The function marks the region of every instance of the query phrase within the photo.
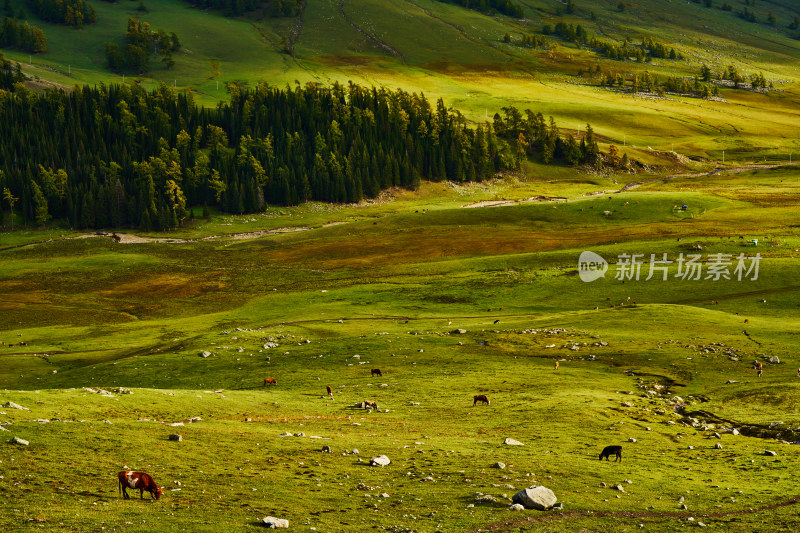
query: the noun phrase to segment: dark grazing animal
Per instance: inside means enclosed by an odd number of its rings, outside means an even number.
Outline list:
[[[473,406],[474,406],[479,402],[485,403],[486,405],[490,405],[490,401],[487,397],[486,395],[475,395],[474,397],[474,401]]]
[[[622,455],[622,447],[618,445],[613,445],[605,447],[599,456],[599,460],[602,460],[604,458],[608,461],[610,455],[616,455],[615,462],[620,461],[621,463]]]
[[[377,404],[375,401],[365,400],[363,403],[364,408],[366,409],[368,408],[377,409]]]
[[[122,494],[124,499],[130,499],[126,489],[128,488],[136,490],[140,490],[140,498],[143,499],[143,492],[146,491],[150,492],[152,497],[157,500],[162,496],[162,489],[157,485],[149,474],[141,472],[129,471],[122,471],[118,473],[119,485],[119,489]]]
[[[265,378],[264,381],[264,386],[266,386],[268,384],[276,385],[276,381],[275,378]]]
[[[383,377],[382,376],[382,372],[380,369],[376,368],[375,369],[371,369],[371,376],[375,376],[375,375]]]
[[[326,386],[327,393],[329,396],[333,396],[333,391],[331,387],[330,386]]]

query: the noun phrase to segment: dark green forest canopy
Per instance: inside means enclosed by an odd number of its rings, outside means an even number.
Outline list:
[[[97,18],[95,9],[89,3],[82,0],[26,0],[25,5],[29,8],[40,18],[50,22],[72,26],[80,28],[87,24],[91,24],[95,23]]]
[[[260,17],[289,17],[296,16],[302,12],[305,4],[305,0],[184,0],[193,6],[203,9],[214,9],[222,11],[227,16],[237,16],[245,14],[250,14]]]
[[[499,13],[516,18],[523,18],[524,12],[521,6],[509,0],[437,0],[443,3],[449,3],[457,5],[484,13],[492,14]]]
[[[136,85],[77,87],[71,92],[51,90],[38,94],[13,84],[14,92],[0,90],[0,189],[19,199],[16,212],[26,220],[42,224],[51,218],[66,219],[72,227],[107,227],[140,226],[146,229],[165,229],[176,226],[186,218],[188,205],[209,205],[232,213],[257,212],[269,204],[291,205],[310,200],[333,202],[358,202],[392,186],[416,188],[422,180],[478,181],[515,166],[526,156],[540,157],[545,162],[590,163],[597,158],[596,142],[577,144],[572,137],[561,139],[553,121],[548,126],[541,115],[505,107],[505,120],[497,116],[494,124],[471,126],[459,112],[447,108],[440,99],[433,107],[423,95],[364,87],[351,83],[347,86],[318,87],[312,84],[281,89],[262,84],[252,91],[232,85],[230,101],[211,109],[195,105],[190,93],[178,92],[164,85],[149,93]]]

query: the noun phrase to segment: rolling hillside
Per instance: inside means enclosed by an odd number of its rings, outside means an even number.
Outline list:
[[[175,65],[170,71],[153,58],[150,73],[140,78],[129,72],[124,80],[152,87],[159,81],[194,91],[198,100],[210,104],[227,97],[226,85],[234,81],[253,85],[264,80],[272,84],[355,82],[423,92],[429,97],[442,97],[473,120],[482,121],[509,104],[554,116],[565,127],[579,129],[589,121],[608,143],[680,152],[721,161],[723,149],[727,160],[788,159],[788,152],[799,151],[794,130],[800,107],[797,30],[788,28],[798,13],[792,2],[755,2],[756,23],[739,16],[746,4],[734,0],[731,11],[692,2],[629,1],[621,12],[618,2],[575,2],[571,14],[561,2],[520,0],[526,19],[487,15],[437,0],[401,0],[393,3],[376,0],[308,0],[300,16],[279,18],[226,17],[220,12],[198,10],[179,0],[145,2],[148,12],[138,11],[138,3],[124,0],[114,3],[94,1],[98,22],[78,30],[29,18],[44,29],[48,39],[48,52],[34,56],[7,48],[3,54],[22,63],[26,73],[63,86],[85,83],[121,83],[124,79],[106,68],[105,42],[122,42],[128,17],[137,17],[180,37],[182,48],[174,54]],[[748,88],[750,75],[762,74],[775,90],[757,92],[720,86],[720,98],[715,101],[673,94],[658,97],[630,92],[634,76],[694,78],[705,63],[716,75],[732,65],[743,75]],[[553,27],[559,22],[580,26],[601,42],[638,46],[644,36],[675,50],[683,59],[652,59],[648,62],[610,60],[597,50],[542,31],[545,24]],[[599,75],[624,77],[625,88],[599,87]],[[533,34],[547,42],[537,47],[522,46],[522,38]],[[775,24],[766,22],[772,12]],[[24,8],[23,1],[9,4]]]
[[[680,532],[699,527],[734,533],[797,532],[800,497],[792,473],[800,468],[800,182],[796,163],[800,150],[800,45],[797,1],[513,0],[514,19],[435,0],[316,0],[272,3],[234,17],[248,1],[214,0],[221,10],[202,10],[182,0],[95,0],[63,15],[76,28],[42,21],[32,15],[32,1],[0,0],[1,37],[41,47],[41,35],[22,23],[27,18],[46,33],[48,51],[35,55],[7,46],[2,55],[21,65],[29,89],[65,88],[33,98],[14,65],[0,62],[0,145],[0,532],[262,532],[264,516],[278,517],[304,533],[408,533],[629,531]],[[147,471],[164,491],[160,500],[121,497],[117,471]],[[544,511],[511,507],[515,493],[534,484],[552,489],[560,505]],[[608,270],[587,281],[586,251]],[[623,446],[622,462],[597,460],[608,445]]]

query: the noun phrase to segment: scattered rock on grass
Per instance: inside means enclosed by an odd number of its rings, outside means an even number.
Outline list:
[[[513,503],[518,503],[522,505],[527,509],[547,510],[556,504],[557,499],[553,491],[543,486],[533,486],[522,490],[515,494],[512,499]]]
[[[764,453],[765,456],[777,456],[777,454],[775,451],[767,450]]]
[[[374,457],[370,459],[370,465],[373,466],[381,466],[381,467],[389,465],[391,462],[388,457],[384,455],[379,455],[381,456]]]
[[[16,409],[29,411],[30,409],[27,408],[13,402],[10,401],[2,405],[2,407],[7,408],[12,408]]]
[[[268,516],[263,519],[263,523],[265,527],[274,529],[277,528],[289,528],[289,521],[285,519],[276,518],[271,516]]]
[[[516,511],[521,511],[525,509],[523,505],[516,503],[514,504],[512,504],[509,508],[509,510]]]
[[[519,446],[524,446],[524,444],[519,441],[516,440],[511,438],[507,438],[504,440],[504,444],[508,445]]]
[[[15,436],[11,439],[10,443],[19,445],[28,446],[30,445],[29,441],[22,439],[19,438]]]
[[[207,351],[204,351],[200,352],[199,356],[205,358],[209,357],[212,355],[211,352]]]
[[[495,468],[501,469],[505,469],[506,467],[507,466],[503,463],[501,462],[497,462],[492,466]]]

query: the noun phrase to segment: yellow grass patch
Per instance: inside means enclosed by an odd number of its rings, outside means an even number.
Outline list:
[[[149,296],[153,297],[190,298],[211,291],[224,289],[228,285],[218,280],[209,279],[209,277],[199,277],[175,274],[157,274],[132,282],[114,285],[106,289],[94,291],[96,295],[113,298],[126,297],[136,297]]]

